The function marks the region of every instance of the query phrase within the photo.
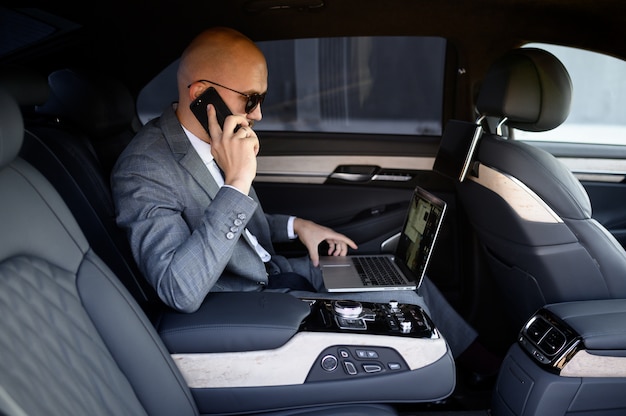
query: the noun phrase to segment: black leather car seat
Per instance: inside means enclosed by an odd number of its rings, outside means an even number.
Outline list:
[[[69,209],[55,189],[38,170],[18,156],[24,134],[23,120],[16,100],[0,88],[0,232],[0,365],[0,414],[15,415],[27,414],[66,415],[197,415],[198,411],[192,395],[173,360],[140,307],[103,261],[93,251]],[[295,410],[275,413],[282,415],[395,415],[392,407],[373,405],[349,405]]]
[[[477,99],[478,114],[501,125],[494,133],[485,132],[480,140],[473,172],[465,181],[458,184],[459,194],[487,254],[488,262],[516,325],[520,325],[538,308],[547,303],[593,299],[626,298],[626,253],[612,235],[593,218],[589,197],[579,181],[566,166],[549,153],[537,147],[505,137],[505,130],[546,131],[558,126],[568,117],[572,90],[571,80],[562,63],[553,55],[543,50],[532,48],[522,48],[511,51],[494,63],[486,75]]]
[[[141,274],[132,256],[128,241],[122,230],[117,227],[109,180],[110,170],[118,155],[134,135],[136,119],[133,99],[126,87],[117,80],[100,73],[73,68],[55,71],[48,76],[48,80],[37,74],[21,71],[3,72],[0,83],[18,88],[34,90],[36,84],[40,90],[47,89],[46,99],[40,99],[44,94],[28,98],[19,93],[20,105],[26,113],[26,132],[20,156],[36,167],[55,187],[69,207],[94,250],[117,275],[144,309],[151,314],[164,307]]]

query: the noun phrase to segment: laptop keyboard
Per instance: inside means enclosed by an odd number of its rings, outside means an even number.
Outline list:
[[[386,257],[353,257],[352,259],[358,273],[363,283],[368,286],[375,285],[401,285],[405,284],[405,281],[400,274],[392,264],[390,259]]]

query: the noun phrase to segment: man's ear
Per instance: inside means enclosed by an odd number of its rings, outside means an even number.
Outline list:
[[[193,84],[188,88],[190,101],[193,101],[205,91],[207,87],[206,87],[199,82],[197,82]]]

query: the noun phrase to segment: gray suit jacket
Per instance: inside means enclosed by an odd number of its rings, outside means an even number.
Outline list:
[[[272,242],[288,241],[287,228],[288,215],[264,215],[253,189],[249,197],[229,187],[219,188],[185,134],[172,108],[168,108],[159,119],[149,122],[131,142],[117,161],[112,174],[112,186],[118,225],[127,231],[134,256],[141,270],[164,302],[177,310],[191,312],[198,308],[209,291],[260,291],[267,282],[266,268],[243,232],[246,226],[272,256],[273,267],[279,271],[292,271],[287,260],[274,253]]]

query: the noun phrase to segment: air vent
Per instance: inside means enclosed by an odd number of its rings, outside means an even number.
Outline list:
[[[541,340],[548,332],[552,327],[547,321],[540,317],[534,317],[527,326],[526,333],[529,339],[535,343],[538,344]]]
[[[519,339],[520,344],[533,358],[553,371],[558,372],[562,368],[572,355],[580,349],[580,337],[570,327],[548,311],[542,309],[535,314],[527,323],[521,331]]]
[[[536,316],[535,319],[530,321],[525,331],[526,335],[541,351],[545,355],[549,357],[553,357],[565,346],[566,338],[564,334],[558,329],[540,316]]]

